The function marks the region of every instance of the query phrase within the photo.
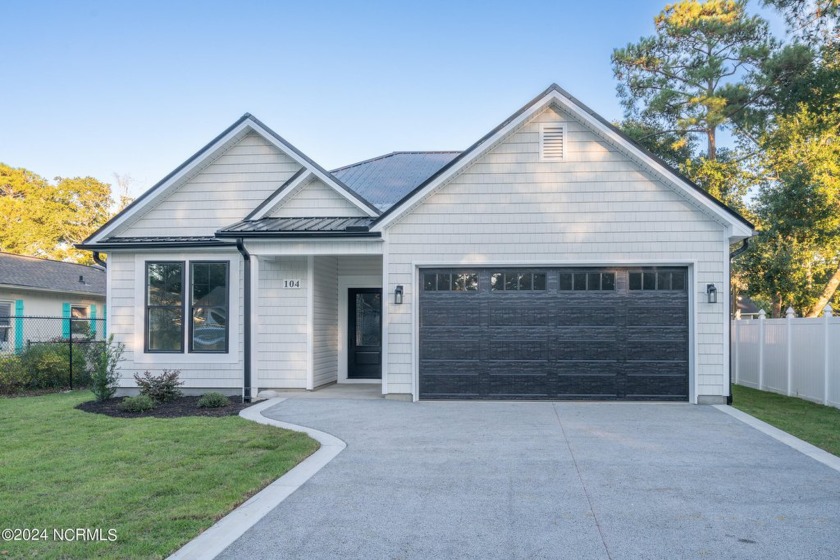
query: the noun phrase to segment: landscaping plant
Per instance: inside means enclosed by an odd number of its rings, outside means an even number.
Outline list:
[[[90,387],[97,400],[101,402],[112,397],[117,389],[116,384],[118,380],[118,365],[121,360],[124,349],[124,343],[114,343],[112,334],[102,347],[91,346],[88,352],[88,359],[91,368]]]
[[[196,405],[201,408],[219,408],[227,406],[230,404],[228,397],[218,392],[210,392],[201,396]]]
[[[120,410],[135,413],[139,413],[151,410],[156,406],[155,401],[146,395],[141,394],[133,397],[127,397],[123,399],[118,406]]]
[[[156,376],[147,371],[142,376],[138,374],[133,374],[141,395],[146,395],[156,401],[161,403],[171,401],[183,395],[178,387],[184,383],[179,380],[180,370],[170,370],[164,369],[162,374]]]

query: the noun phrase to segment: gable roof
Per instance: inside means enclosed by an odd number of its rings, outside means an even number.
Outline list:
[[[752,236],[754,227],[752,223],[701,188],[661,159],[637,143],[615,126],[556,84],[551,84],[548,88],[440,169],[380,215],[372,226],[372,231],[380,231],[395,219],[409,210],[426,196],[472,162],[506,136],[521,123],[553,103],[577,117],[596,132],[609,139],[618,146],[645,163],[674,186],[695,200],[732,227],[740,238]]]
[[[456,151],[405,151],[403,152],[394,152],[332,170],[332,174],[384,212],[404,198],[414,189],[423,183],[462,152]]]
[[[149,208],[152,202],[166,194],[170,189],[178,186],[182,180],[189,177],[190,173],[217,154],[224,151],[247,134],[253,132],[258,134],[287,154],[311,174],[318,178],[370,216],[377,216],[380,212],[376,207],[342,182],[252,115],[246,113],[220,134],[156,184],[145,192],[81,243],[77,246],[84,248],[94,248],[98,244],[106,240],[114,230],[144,209]]]
[[[106,273],[101,268],[77,264],[6,253],[0,253],[0,285],[9,286],[15,286],[23,288],[80,294],[87,294],[105,297]]]

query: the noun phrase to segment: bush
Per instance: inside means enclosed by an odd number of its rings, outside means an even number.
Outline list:
[[[126,412],[139,413],[151,410],[157,405],[154,400],[148,396],[142,394],[134,397],[127,397],[122,400],[118,406],[119,409]]]
[[[14,394],[23,391],[28,387],[30,380],[28,373],[17,356],[12,355],[10,356],[0,357],[0,394]]]
[[[165,370],[158,376],[154,376],[148,371],[144,372],[143,376],[134,373],[134,377],[141,394],[147,396],[160,403],[167,402],[182,396],[182,392],[177,388],[184,383],[179,380],[180,370]]]
[[[118,365],[121,360],[125,344],[113,342],[112,334],[104,345],[89,344],[86,357],[91,369],[90,378],[90,388],[95,396],[97,401],[102,402],[112,397],[116,391],[116,385],[119,379],[118,370]]]
[[[202,395],[198,401],[197,406],[201,408],[219,408],[227,406],[230,404],[228,397],[218,392],[212,392]]]

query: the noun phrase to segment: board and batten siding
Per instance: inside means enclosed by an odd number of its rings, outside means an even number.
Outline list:
[[[259,274],[257,302],[258,313],[257,346],[256,354],[259,389],[291,388],[306,389],[308,359],[307,352],[309,329],[308,290],[312,289],[308,273],[307,257],[259,258]],[[300,280],[300,288],[283,288],[283,280]]]
[[[196,251],[188,254],[163,252],[154,255],[144,254],[139,257],[132,252],[115,251],[109,254],[108,266],[110,278],[108,309],[108,333],[114,335],[114,341],[125,344],[123,360],[120,365],[120,395],[137,388],[132,375],[149,371],[157,376],[165,369],[180,371],[180,378],[184,383],[182,389],[186,393],[201,393],[217,388],[231,394],[241,395],[243,377],[243,294],[244,268],[241,264],[241,257],[237,252],[219,251]],[[230,299],[230,311],[237,317],[229,332],[229,354],[192,353],[143,355],[144,342],[143,328],[137,328],[138,324],[142,325],[145,311],[144,289],[145,261],[222,260],[230,259],[231,288]],[[188,287],[185,287],[185,319],[189,321]],[[234,275],[237,280],[234,288]]]
[[[219,229],[237,222],[242,219],[267,198],[301,168],[297,162],[259,135],[252,133],[245,136],[197,174],[175,189],[168,196],[116,231],[113,235],[129,237],[160,236],[164,231],[167,236],[211,236]]]
[[[317,387],[337,380],[338,346],[338,282],[337,278],[338,268],[336,257],[328,256],[314,257],[313,300],[313,359],[313,387]]]
[[[286,198],[275,208],[267,214],[271,217],[363,217],[367,215],[360,209],[323,182],[316,178],[297,189]]]
[[[388,335],[387,368],[389,393],[413,393],[415,335],[413,307],[419,302],[414,271],[416,265],[474,266],[503,265],[596,265],[693,263],[697,353],[694,366],[697,395],[724,395],[724,313],[722,297],[716,305],[704,303],[706,283],[713,283],[721,289],[726,285],[724,262],[728,257],[723,224],[647,172],[643,167],[561,110],[548,107],[507,137],[386,229],[388,269],[386,292],[392,292],[396,285],[404,285],[406,306],[388,303]],[[565,122],[567,134],[565,161],[539,161],[539,123]]]

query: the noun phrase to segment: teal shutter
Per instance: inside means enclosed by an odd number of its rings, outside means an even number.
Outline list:
[[[23,351],[24,343],[24,334],[23,330],[24,324],[23,316],[24,312],[24,304],[23,300],[15,300],[15,309],[14,313],[16,317],[14,330],[15,334],[15,350],[17,354]]]
[[[96,323],[97,314],[96,305],[91,303],[90,307],[90,311],[89,315],[90,321],[90,334],[91,338],[95,339],[97,334],[97,321]]]
[[[107,339],[107,306],[103,306],[102,334],[103,338],[103,339]]]
[[[71,303],[63,303],[62,308],[62,316],[64,320],[62,322],[62,338],[69,339],[71,335],[71,323],[70,319],[71,315]]]

